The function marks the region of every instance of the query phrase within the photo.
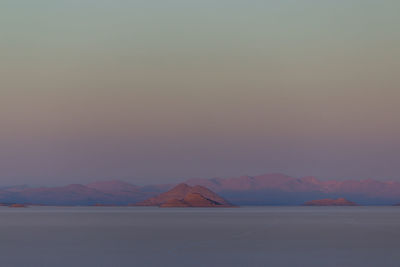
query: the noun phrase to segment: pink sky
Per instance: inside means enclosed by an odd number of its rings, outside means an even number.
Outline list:
[[[142,2],[93,5],[92,1],[84,0],[79,7],[74,1],[55,4],[40,2],[34,6],[7,2],[0,12],[2,25],[6,25],[0,51],[5,55],[0,62],[0,184],[31,183],[61,184],[106,179],[123,179],[139,183],[147,183],[179,180],[183,178],[249,175],[270,172],[281,172],[296,176],[313,175],[323,178],[354,178],[399,179],[400,137],[400,79],[398,74],[400,50],[398,4],[392,1],[382,4],[371,1],[319,2],[314,1],[271,3],[253,2],[245,6],[236,1],[225,1],[224,6],[210,2],[164,3],[153,4]]]

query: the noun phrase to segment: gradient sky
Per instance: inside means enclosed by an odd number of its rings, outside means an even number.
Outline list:
[[[242,1],[228,0],[180,1],[158,0],[153,1],[101,0],[2,0],[0,6],[0,184],[50,184],[83,183],[96,180],[121,179],[140,184],[178,181],[184,178],[251,175],[269,172],[281,172],[296,176],[314,175],[322,179],[355,179],[368,178],[400,180],[400,1],[394,0],[316,0]]]

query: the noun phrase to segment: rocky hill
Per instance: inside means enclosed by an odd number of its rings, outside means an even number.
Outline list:
[[[228,207],[232,206],[229,202],[224,199],[205,187],[201,186],[190,186],[184,183],[178,185],[170,190],[157,196],[148,199],[137,204],[137,205],[142,206],[149,206],[172,207]]]

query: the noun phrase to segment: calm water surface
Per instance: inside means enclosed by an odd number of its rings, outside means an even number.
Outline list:
[[[62,266],[233,266],[400,266],[400,207],[249,207],[217,209],[199,208],[195,209],[177,208],[170,209],[133,207],[129,208],[89,207],[32,207],[24,209],[14,209],[0,206],[0,266]]]

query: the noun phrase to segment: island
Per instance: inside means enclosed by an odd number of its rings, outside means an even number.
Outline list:
[[[137,203],[136,206],[157,206],[165,208],[168,207],[233,207],[233,205],[223,198],[218,195],[207,188],[199,185],[194,186],[190,186],[184,183],[181,183],[170,190],[157,196],[153,197],[141,202]]]
[[[24,204],[20,204],[16,203],[17,204],[12,204],[7,207],[12,208],[25,208],[28,206]]]

